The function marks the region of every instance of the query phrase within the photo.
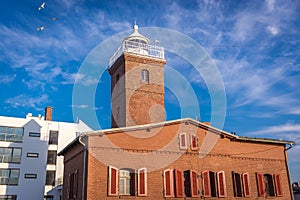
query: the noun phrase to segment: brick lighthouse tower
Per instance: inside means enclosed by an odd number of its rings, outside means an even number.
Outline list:
[[[109,71],[111,78],[111,91],[112,113],[112,128],[147,124],[157,122],[165,121],[164,102],[164,67],[166,63],[164,56],[164,49],[156,45],[150,45],[150,40],[138,32],[138,26],[134,24],[134,29],[133,33],[124,39],[121,45],[111,58]]]

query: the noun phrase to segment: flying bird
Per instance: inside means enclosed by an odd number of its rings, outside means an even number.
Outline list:
[[[37,31],[41,31],[45,29],[46,26],[40,26],[42,27],[38,27],[37,30]]]
[[[56,21],[58,19],[54,17],[53,17],[49,19],[53,20],[51,21]]]
[[[40,10],[45,8],[45,4],[47,3],[43,2],[38,9],[40,12]]]

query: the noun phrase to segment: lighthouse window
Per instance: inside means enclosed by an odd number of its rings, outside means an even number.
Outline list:
[[[149,82],[149,71],[147,70],[142,70],[141,74],[141,78],[142,82],[150,83]]]

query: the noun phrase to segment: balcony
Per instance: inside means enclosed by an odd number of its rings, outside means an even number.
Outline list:
[[[126,39],[123,43],[117,50],[110,59],[109,66],[111,67],[120,56],[125,52],[126,52],[147,57],[155,58],[160,59],[165,59],[164,56],[164,48],[159,46],[153,45],[149,45],[145,43],[127,40]]]

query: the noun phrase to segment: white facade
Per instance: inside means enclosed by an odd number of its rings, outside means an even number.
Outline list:
[[[0,199],[35,200],[40,200],[47,196],[46,200],[59,200],[60,196],[63,173],[63,158],[57,157],[57,153],[73,140],[81,133],[92,130],[83,122],[73,123],[50,121],[44,120],[43,116],[33,117],[30,113],[25,118],[5,117],[0,115]]]

